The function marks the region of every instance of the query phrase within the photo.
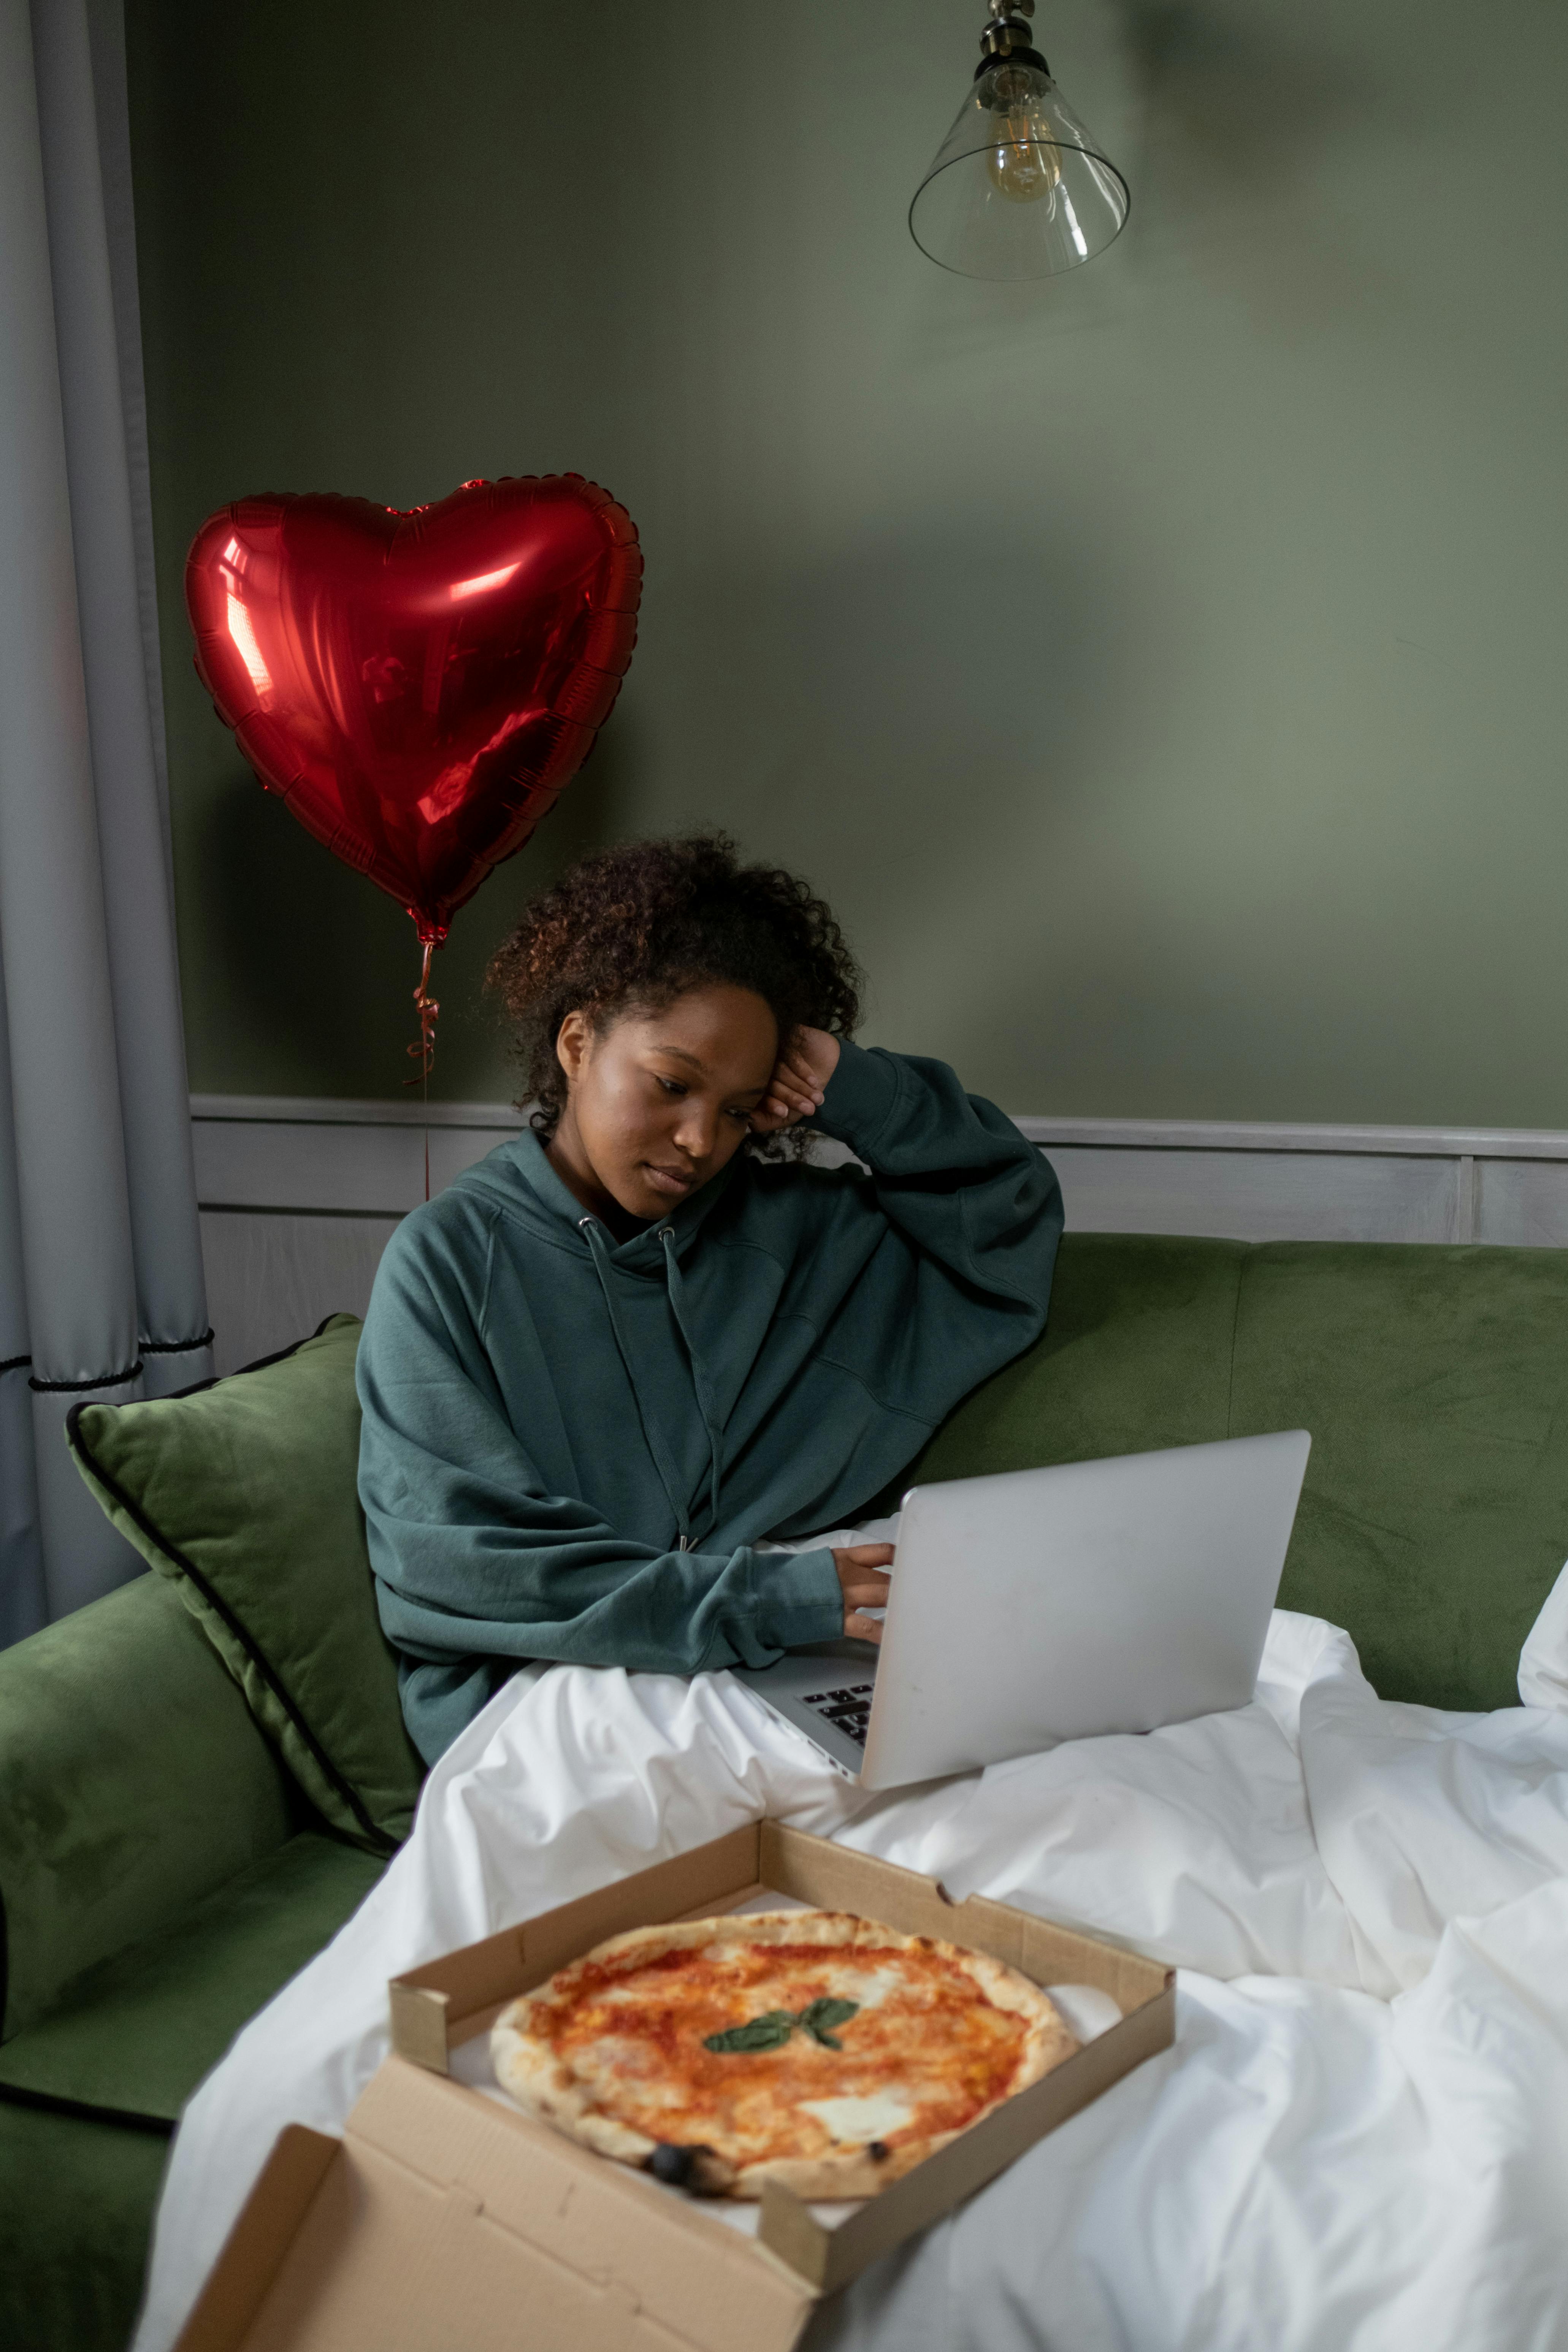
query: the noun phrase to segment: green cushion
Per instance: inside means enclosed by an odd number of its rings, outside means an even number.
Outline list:
[[[290,1836],[302,1804],[219,1659],[167,1582],[146,1574],[0,1654],[0,1962],[5,2035],[21,2032],[51,2011],[85,1971],[159,1929]]]
[[[1046,1334],[1034,1347],[976,1390],[954,1412],[921,1454],[911,1475],[926,1480],[959,1477],[1199,1442],[1226,1434],[1230,1353],[1245,1244],[1220,1240],[1069,1234],[1059,1245]]]
[[[381,1876],[384,1862],[336,1839],[304,1831],[207,1897],[173,1927],[118,1956],[78,1981],[68,2005],[0,2047],[0,2103],[18,2095],[173,2125],[196,2085],[219,2060],[242,2025],[333,1936]]]
[[[0,2103],[0,2343],[7,2352],[123,2352],[131,2335],[142,2291],[153,2217],[168,2154],[167,2135]]]
[[[1312,1431],[1313,1450],[1280,1593],[1281,1605],[1331,1619],[1352,1633],[1367,1675],[1383,1696],[1467,1710],[1516,1706],[1519,1649],[1568,1554],[1568,1251],[1473,1246],[1271,1244],[1250,1251],[1244,1276],[1234,1362],[1233,1433],[1301,1426]]]
[[[124,1405],[80,1404],[68,1415],[68,1434],[82,1475],[112,1521],[161,1574],[169,1577],[245,1694],[252,1712],[325,1821],[383,1853],[408,1832],[423,1768],[402,1724],[395,1656],[380,1628],[356,1488],[360,1413],[353,1377],[360,1325],[355,1318],[336,1315],[300,1345],[247,1370],[174,1397]]]
[[[1280,1591],[1281,1605],[1331,1619],[1352,1633],[1370,1680],[1384,1696],[1469,1710],[1516,1706],[1518,1650],[1568,1554],[1568,1252],[1466,1246],[1237,1243],[1067,1234],[1060,1247],[1047,1333],[1033,1349],[967,1398],[918,1458],[909,1478],[948,1478],[1296,1426],[1311,1431],[1314,1447]]]

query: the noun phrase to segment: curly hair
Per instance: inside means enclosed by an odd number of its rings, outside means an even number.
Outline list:
[[[525,1098],[536,1104],[531,1125],[545,1140],[552,1134],[565,1104],[566,1083],[556,1055],[557,1035],[568,1012],[585,1011],[600,1031],[621,1010],[662,1008],[691,987],[717,983],[749,988],[769,1004],[783,1041],[800,1024],[848,1035],[859,1019],[861,974],[830,908],[797,877],[777,867],[741,865],[733,840],[716,833],[630,844],[582,860],[532,903],[489,967],[485,986],[498,995],[516,1029],[512,1050],[524,1073]],[[782,1138],[748,1137],[745,1150],[761,1153],[805,1147],[799,1129]]]

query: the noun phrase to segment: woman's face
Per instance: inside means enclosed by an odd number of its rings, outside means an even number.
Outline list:
[[[584,1206],[601,1213],[609,1202],[637,1219],[651,1220],[667,1213],[721,1171],[748,1134],[750,1118],[766,1093],[780,1045],[774,1016],[762,997],[741,986],[711,984],[691,989],[658,1012],[631,1010],[612,1018],[601,1034],[582,1012],[567,1014],[557,1040],[557,1055],[568,1084],[568,1100],[548,1150],[552,1162]]]

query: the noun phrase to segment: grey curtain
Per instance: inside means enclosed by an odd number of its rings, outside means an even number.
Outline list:
[[[63,1440],[66,1413],[82,1397],[121,1402],[183,1387],[211,1373],[173,923],[126,116],[122,24],[116,0],[0,0],[0,1639],[12,1639],[124,1581],[142,1563],[102,1518],[75,1474]]]

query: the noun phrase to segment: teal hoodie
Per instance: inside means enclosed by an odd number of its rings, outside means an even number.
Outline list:
[[[752,1664],[842,1632],[842,1596],[830,1549],[759,1554],[754,1543],[844,1525],[903,1468],[963,1394],[1028,1346],[1043,1328],[1062,1213],[1052,1168],[993,1105],[967,1096],[944,1065],[845,1044],[815,1126],[850,1148],[865,1169],[768,1164],[743,1155],[668,1216],[621,1244],[574,1199],[531,1132],[506,1143],[403,1222],[383,1256],[360,1347],[357,1381],[363,1415],[359,1481],[384,1629],[400,1653],[404,1711],[413,1740],[434,1761],[521,1661],[539,1658],[689,1674]]]

